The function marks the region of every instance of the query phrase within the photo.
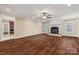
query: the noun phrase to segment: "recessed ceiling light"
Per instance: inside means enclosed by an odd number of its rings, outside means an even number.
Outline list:
[[[34,18],[33,16],[32,18]]]
[[[5,8],[7,9],[5,10],[9,12],[11,10],[9,8]]]
[[[71,4],[67,4],[67,6],[71,6]]]

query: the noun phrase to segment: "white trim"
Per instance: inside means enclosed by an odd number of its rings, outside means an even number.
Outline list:
[[[78,36],[74,35],[67,35],[63,34],[62,36],[67,36],[74,37],[78,37],[79,38]]]
[[[21,36],[13,38],[16,39],[24,37],[29,37],[27,36]]]
[[[13,39],[18,39],[19,38],[31,36],[35,35],[39,35],[37,34],[31,34],[33,35],[21,36],[16,37]],[[43,33],[38,33],[41,34]],[[45,34],[46,34],[46,33],[45,32]]]
[[[49,34],[47,35],[57,36],[62,37],[62,35],[58,34]]]
[[[47,32],[43,32],[41,33],[48,34]]]
[[[0,42],[3,41],[12,40],[10,39],[15,39],[15,37],[13,36],[9,36],[11,37],[5,37],[0,40]]]
[[[8,37],[6,38],[8,39],[4,40],[4,38],[0,40],[0,42],[10,40],[13,39],[17,39],[25,37],[33,36],[34,35],[38,35],[38,34],[35,34],[31,35],[25,36],[13,37]],[[46,34],[53,36],[59,36],[57,37],[67,36],[65,35],[55,34],[51,34],[45,33],[44,34]],[[75,36],[70,36],[73,37],[77,37]],[[41,34],[43,34],[43,33],[38,33]],[[79,38],[79,37],[78,36],[78,38]]]

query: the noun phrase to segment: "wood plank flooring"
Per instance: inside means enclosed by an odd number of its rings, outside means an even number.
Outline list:
[[[52,36],[45,34],[38,34],[40,35],[36,35],[28,37],[27,37],[16,39],[6,41],[0,42],[0,55],[78,55],[79,53],[79,39],[78,38],[70,37],[66,37],[62,36],[64,37]]]

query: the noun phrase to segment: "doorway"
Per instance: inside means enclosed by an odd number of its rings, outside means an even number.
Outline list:
[[[47,22],[43,22],[42,24],[43,32],[45,33],[49,33],[49,23]]]
[[[2,21],[2,29],[3,29],[2,33],[3,35],[2,40],[8,39],[10,35],[9,34],[9,22],[7,21]]]

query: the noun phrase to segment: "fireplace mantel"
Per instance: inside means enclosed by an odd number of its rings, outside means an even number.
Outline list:
[[[60,32],[62,31],[60,31],[61,27],[60,24],[53,24],[49,26],[49,35],[58,36],[62,36]],[[51,33],[51,27],[58,27],[58,29],[59,33],[57,34]]]

